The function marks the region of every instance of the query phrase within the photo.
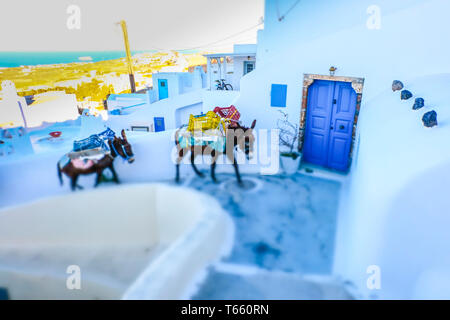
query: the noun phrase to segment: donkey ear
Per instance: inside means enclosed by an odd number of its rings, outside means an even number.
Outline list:
[[[251,129],[254,129],[256,124],[256,119],[252,122]]]
[[[127,138],[125,132],[124,128],[123,130],[122,128],[121,135],[122,137],[126,142]]]

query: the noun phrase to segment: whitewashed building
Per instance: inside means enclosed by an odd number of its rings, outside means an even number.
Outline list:
[[[242,77],[255,69],[256,65],[256,44],[240,44],[238,45],[234,45],[234,49],[232,53],[216,53],[204,55],[207,59],[207,88],[210,90],[216,90],[218,80],[224,79],[226,84],[230,84],[233,90],[240,91],[240,81]]]
[[[153,73],[152,76],[153,88],[155,100],[158,101],[164,99],[204,88],[206,85],[206,76],[201,66],[197,66],[192,73],[186,72],[163,72]]]
[[[0,103],[0,126],[6,127],[15,127],[22,126],[27,128],[40,126],[45,123],[63,122],[69,120],[73,120],[77,119],[79,115],[78,110],[78,106],[75,94],[67,94],[61,91],[52,91],[39,94],[25,98],[17,95],[17,91],[14,84],[10,81],[3,81],[2,86],[3,90],[3,99]]]
[[[26,126],[25,114],[24,113],[24,108],[27,104],[25,98],[21,97],[17,95],[17,91],[15,85],[12,81],[6,80],[1,83],[2,90],[1,95],[2,99],[0,101],[0,127],[5,128],[15,127]]]
[[[320,167],[344,170],[346,179],[339,212],[333,273],[351,283],[357,297],[406,299],[415,298],[450,298],[450,238],[447,227],[450,222],[448,211],[450,204],[447,194],[450,178],[450,153],[445,145],[450,137],[450,128],[446,119],[450,116],[448,108],[450,79],[450,45],[445,41],[450,25],[447,15],[450,9],[450,2],[445,0],[413,0],[397,1],[381,0],[374,3],[368,0],[325,1],[265,0],[264,29],[259,31],[255,70],[241,79],[240,94],[235,103],[241,113],[245,124],[257,118],[259,128],[276,129],[280,109],[288,114],[290,120],[301,125],[299,149],[303,155],[303,168],[308,162]],[[391,86],[393,80],[401,80],[414,95],[413,99],[401,101],[399,92],[392,93]],[[442,121],[437,127],[425,128],[422,123],[424,112],[435,109]],[[420,110],[411,110],[415,97],[424,97],[426,107]],[[335,163],[340,161],[346,165],[340,168]]]
[[[108,110],[110,115],[108,120],[109,126],[117,128],[124,128],[134,131],[139,131],[158,132],[176,128],[187,123],[190,114],[200,114],[203,109],[203,92],[206,85],[206,76],[201,66],[194,68],[194,72],[160,72],[152,74],[153,87],[148,89],[141,93],[110,95],[107,100]]]

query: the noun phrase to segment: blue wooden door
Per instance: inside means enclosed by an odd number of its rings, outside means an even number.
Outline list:
[[[155,130],[153,131],[157,132],[164,131],[165,129],[164,117],[154,117],[154,126]]]
[[[158,84],[159,100],[165,99],[168,98],[168,86],[167,79],[158,79]]]
[[[347,170],[350,149],[352,138],[353,123],[356,105],[356,94],[350,83],[317,80],[309,87],[307,111],[306,128],[303,152],[303,159],[307,162],[343,171]]]

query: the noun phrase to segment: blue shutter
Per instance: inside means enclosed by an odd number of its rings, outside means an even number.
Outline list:
[[[271,91],[271,106],[274,107],[286,107],[287,87],[287,85],[277,84],[272,84]]]
[[[162,117],[154,117],[154,126],[155,130],[153,131],[157,132],[164,131],[165,129],[164,118]]]

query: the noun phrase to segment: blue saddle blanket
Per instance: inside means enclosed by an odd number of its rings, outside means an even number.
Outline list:
[[[185,148],[193,146],[208,146],[211,148],[220,152],[225,152],[226,148],[226,137],[222,135],[203,135],[197,136],[189,134],[184,133],[177,138],[181,148]]]
[[[79,140],[75,140],[73,144],[73,151],[76,152],[90,149],[101,148],[105,150],[109,150],[108,142],[106,141],[113,140],[115,136],[115,132],[108,127],[106,130],[98,134],[94,134],[85,139]]]

